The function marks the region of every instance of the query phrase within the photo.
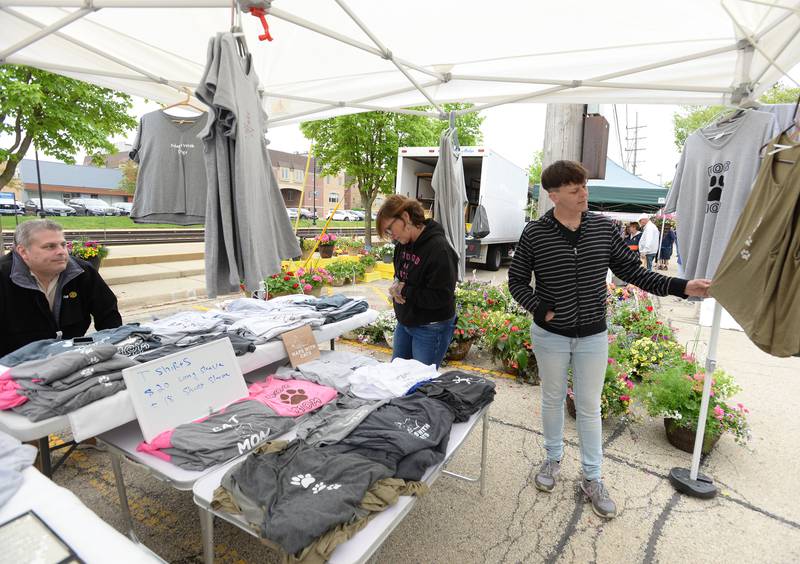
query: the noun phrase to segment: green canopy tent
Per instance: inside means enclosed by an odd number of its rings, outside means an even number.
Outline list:
[[[641,212],[654,212],[663,206],[668,190],[661,186],[651,183],[628,172],[614,161],[607,159],[606,172],[606,178],[601,180],[589,180],[589,206],[591,210],[610,211]],[[533,198],[538,199],[541,186],[537,185],[533,187]]]

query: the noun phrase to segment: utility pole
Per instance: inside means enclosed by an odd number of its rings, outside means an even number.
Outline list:
[[[582,104],[547,104],[542,165],[543,169],[558,160],[571,160],[580,162],[581,158],[583,139],[583,118],[586,107]],[[545,190],[541,188],[539,193],[538,208],[539,218],[553,207],[552,201],[548,198]]]
[[[639,136],[639,129],[646,128],[646,125],[639,126],[638,117],[638,111],[635,115],[635,126],[633,127],[626,126],[626,143],[633,142],[633,148],[626,148],[626,152],[633,153],[632,158],[632,174],[637,175],[637,164],[646,162],[638,159],[638,152],[646,150],[644,147],[640,147],[640,141],[647,138]],[[633,131],[633,137],[629,136],[630,131]]]

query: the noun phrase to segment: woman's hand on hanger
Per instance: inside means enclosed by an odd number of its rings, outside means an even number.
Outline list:
[[[705,298],[709,297],[709,291],[712,281],[709,279],[694,279],[687,282],[685,290],[686,295],[691,296]]]

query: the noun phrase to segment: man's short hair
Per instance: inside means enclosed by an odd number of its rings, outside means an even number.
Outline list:
[[[49,219],[37,219],[23,222],[16,227],[14,234],[14,241],[15,245],[20,245],[28,249],[32,245],[35,234],[45,230],[63,232],[63,227],[57,223]]]
[[[585,184],[588,178],[588,172],[579,162],[566,160],[558,160],[553,163],[544,169],[541,176],[541,186],[548,192],[559,189],[562,185],[577,184],[581,185]]]

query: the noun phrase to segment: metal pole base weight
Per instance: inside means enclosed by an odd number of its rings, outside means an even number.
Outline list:
[[[710,477],[698,473],[697,480],[690,479],[690,470],[686,468],[675,467],[670,470],[669,479],[674,488],[681,493],[694,497],[705,499],[710,499],[716,496],[718,491]]]

